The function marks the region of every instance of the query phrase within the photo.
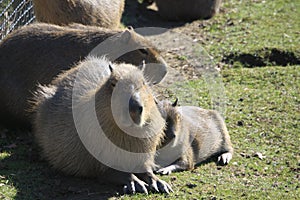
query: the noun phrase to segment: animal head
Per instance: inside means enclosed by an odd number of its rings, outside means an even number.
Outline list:
[[[181,128],[181,115],[178,109],[178,99],[176,99],[174,103],[169,102],[171,101],[165,100],[158,102],[158,106],[161,114],[165,121],[166,121],[165,136],[163,146],[166,145],[174,139],[175,142],[176,140],[176,138]]]
[[[111,72],[110,78],[108,79],[108,83],[112,89],[111,106],[113,112],[113,116],[115,121],[121,129],[132,128],[142,128],[147,126],[153,123],[154,121],[159,123],[161,127],[165,126],[163,122],[158,122],[159,120],[163,121],[160,116],[158,109],[155,103],[153,94],[146,81],[143,74],[143,71],[132,65],[123,63],[123,64],[114,65],[110,65],[109,68]]]
[[[142,61],[148,63],[144,69],[144,73],[147,78],[151,83],[156,84],[160,82],[165,76],[167,72],[167,64],[161,56],[159,50],[154,47],[147,39],[135,32],[132,27],[128,27],[120,36],[120,40],[122,45],[129,49],[133,49],[130,52],[126,53],[118,58],[118,60],[121,60],[127,63],[132,63],[135,65],[141,65]]]
[[[132,28],[129,28],[124,31],[120,32],[116,32],[92,49],[89,55],[96,56],[100,56],[105,55],[111,60],[121,62],[130,63],[136,66],[140,65],[145,61],[147,65],[144,71],[147,78],[148,76],[148,80],[155,84],[160,82],[165,76],[167,72],[167,65],[163,58],[160,55],[157,49],[152,45],[142,36],[136,33]]]

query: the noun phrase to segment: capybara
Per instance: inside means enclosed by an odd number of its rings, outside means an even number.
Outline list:
[[[86,25],[93,25],[113,29],[119,27],[122,15],[124,8],[124,0],[33,0],[34,6],[34,10],[36,17],[37,21],[42,22],[55,24],[60,25],[67,25],[71,23],[80,23]]]
[[[86,26],[79,24],[74,24],[65,27],[42,23],[36,23],[16,30],[5,38],[0,44],[0,96],[0,123],[7,127],[13,127],[24,129],[30,129],[31,125],[30,120],[30,114],[27,114],[28,105],[27,100],[32,96],[31,91],[35,91],[36,83],[45,84],[50,83],[52,79],[62,71],[70,68],[79,61],[87,56],[91,51],[98,55],[105,55],[112,60],[122,61],[136,65],[140,65],[144,61],[150,65],[146,65],[147,76],[152,81],[157,83],[166,75],[166,64],[154,47],[149,44],[147,40],[143,37],[135,33],[131,28],[123,31],[113,31],[108,29],[91,26]],[[150,63],[159,63],[152,65]],[[133,51],[128,52],[128,49]]]
[[[183,21],[190,21],[200,19],[208,19],[212,17],[217,13],[219,12],[219,10],[222,0],[167,0],[155,0],[156,4],[157,5],[159,14],[164,18],[168,20]]]
[[[167,100],[163,100],[157,104],[163,117],[166,121],[165,138],[162,146],[157,155],[156,162],[160,167],[156,172],[163,174],[170,174],[171,172],[187,170],[193,169],[198,164],[214,157],[218,157],[217,161],[221,164],[228,164],[232,157],[233,153],[233,149],[227,129],[224,120],[218,112],[213,110],[208,110],[193,106],[177,106],[177,101],[173,104]]]
[[[125,185],[125,191],[130,193],[139,192],[147,193],[148,189],[159,192],[169,193],[172,189],[167,183],[159,179],[153,174],[154,158],[155,151],[161,140],[165,125],[155,102],[150,88],[147,84],[142,71],[130,64],[119,64],[111,63],[105,58],[87,57],[87,59],[81,62],[75,67],[62,73],[49,86],[40,86],[36,92],[33,105],[34,119],[34,133],[37,143],[41,148],[43,157],[56,169],[70,175],[85,177],[96,177],[103,181]]]

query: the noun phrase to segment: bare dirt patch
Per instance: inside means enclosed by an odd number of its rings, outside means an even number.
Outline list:
[[[274,66],[280,66],[295,65],[299,65],[300,63],[300,58],[296,56],[294,52],[284,51],[276,48],[268,49],[270,48],[266,48],[264,49],[258,50],[253,53],[232,53],[228,55],[225,55],[222,61],[233,66],[234,62],[239,62],[241,63],[243,67],[247,67],[251,68],[253,67]]]

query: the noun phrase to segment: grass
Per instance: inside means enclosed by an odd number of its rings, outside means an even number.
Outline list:
[[[30,136],[9,131],[0,130],[0,199],[73,199],[88,199],[107,199],[215,199],[300,199],[300,129],[299,125],[300,117],[300,68],[299,60],[300,32],[299,14],[300,6],[298,1],[288,0],[267,1],[257,0],[242,1],[238,0],[225,0],[223,4],[224,11],[209,21],[198,21],[188,25],[205,38],[203,45],[214,58],[217,63],[223,66],[221,73],[228,100],[227,104],[226,121],[235,150],[233,160],[228,166],[220,167],[212,163],[201,165],[192,171],[177,173],[161,177],[172,185],[174,192],[168,196],[161,194],[151,194],[147,196],[142,194],[120,196],[115,190],[110,188],[103,191],[89,187],[98,184],[97,182],[64,176],[50,169],[49,165],[38,158],[35,147]],[[212,106],[209,93],[204,81],[200,79],[187,82],[182,85],[183,90],[177,90],[177,95],[182,101],[208,108]],[[282,59],[289,58],[286,62],[282,63],[272,60],[269,54],[278,49]],[[195,23],[200,24],[200,28],[195,28]],[[262,153],[262,159],[258,158],[258,153]],[[258,65],[258,61],[262,61],[263,65]],[[78,186],[82,182],[87,183]],[[291,63],[292,58],[296,61]]]
[[[208,41],[205,45],[206,49],[218,60],[224,59],[224,56],[236,53],[236,54],[247,53],[255,54],[255,52],[268,48],[269,49],[278,49],[282,51],[294,52],[299,60],[300,54],[299,48],[300,38],[300,24],[298,20],[300,16],[299,12],[300,4],[298,1],[286,0],[269,1],[261,0],[237,1],[231,0],[233,1],[225,1],[223,5],[226,12],[216,16],[213,20],[208,22],[208,24],[203,27]]]
[[[300,75],[299,66],[291,66],[285,67],[273,67],[255,68],[225,69],[222,73],[228,99],[227,112],[227,124],[235,150],[235,154],[231,164],[224,167],[219,167],[212,163],[202,165],[190,172],[186,172],[173,174],[169,177],[162,177],[166,180],[172,183],[175,192],[168,197],[172,199],[290,199],[295,199],[300,198],[300,185],[299,181],[300,171],[300,154],[299,150],[300,142],[299,131],[300,109],[299,99],[300,83],[299,79]],[[211,106],[203,96],[208,96],[204,81],[196,81],[188,85],[193,89],[205,92],[205,94],[194,100],[208,108]],[[127,196],[121,199],[135,199],[146,198],[143,194],[135,196]],[[147,199],[163,199],[164,196],[155,194],[148,196]],[[262,159],[257,157],[257,153],[262,153]]]

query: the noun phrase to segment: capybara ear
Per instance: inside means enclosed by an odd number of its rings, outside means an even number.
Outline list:
[[[125,30],[121,35],[121,42],[125,43],[126,44],[130,42],[131,38],[131,34],[130,30]]]
[[[175,101],[172,105],[172,107],[176,107],[178,103],[178,99],[177,97]]]
[[[111,73],[113,73],[113,68],[111,64],[109,64],[109,68]]]
[[[114,88],[116,85],[118,81],[117,78],[116,74],[114,74],[114,68],[112,64],[110,62],[109,67],[109,69],[111,73],[111,75],[109,79],[109,81],[110,85]]]

